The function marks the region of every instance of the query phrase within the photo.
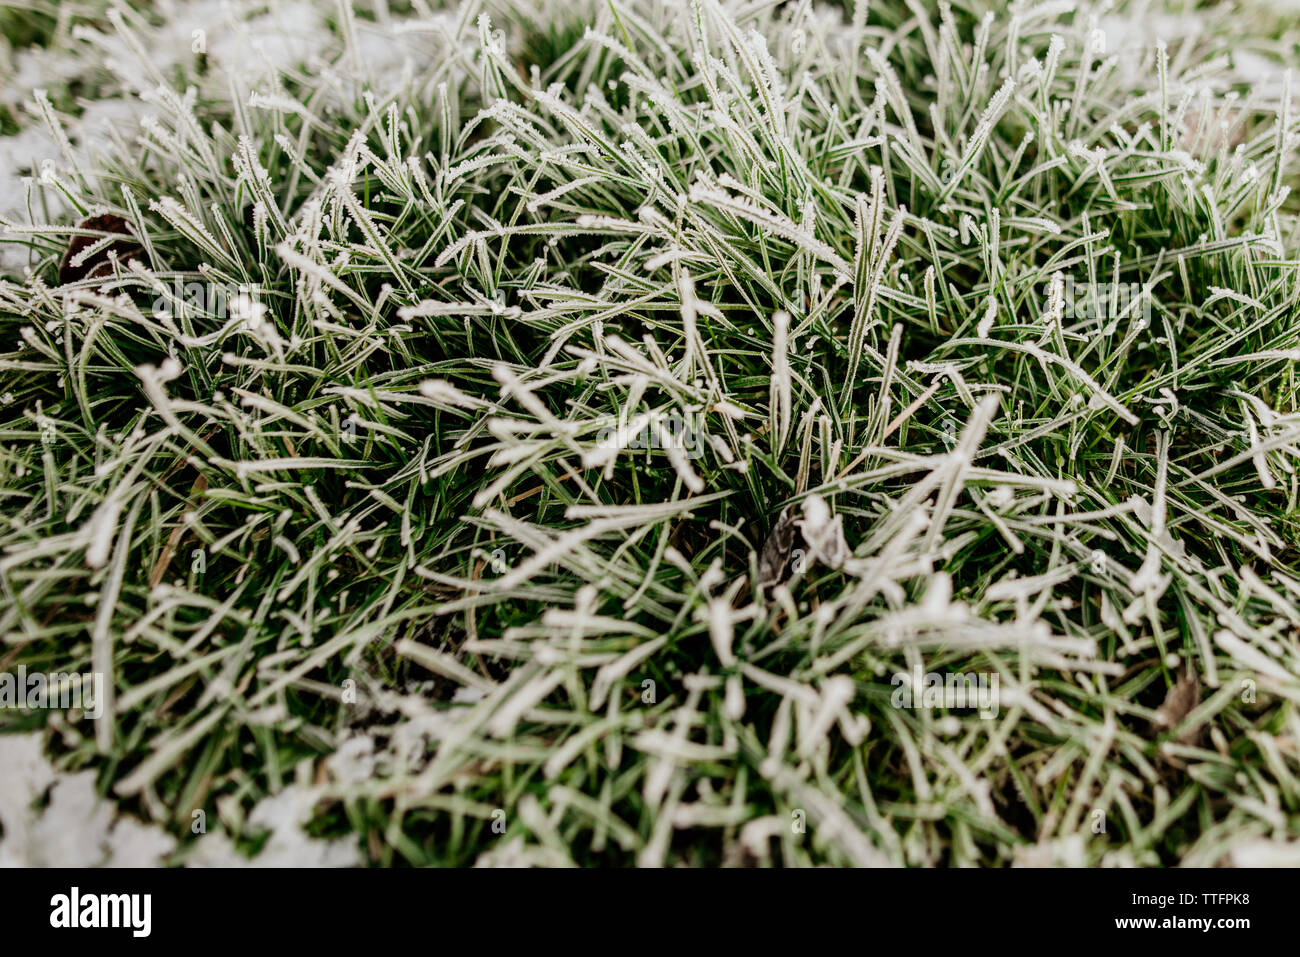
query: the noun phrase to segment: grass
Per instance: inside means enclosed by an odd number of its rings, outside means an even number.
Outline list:
[[[1294,858],[1300,829],[1300,529],[1297,525],[1300,105],[1283,80],[1244,82],[1239,61],[1294,62],[1298,36],[1279,11],[1200,4],[802,3],[472,1],[445,8],[323,4],[304,59],[263,60],[213,26],[210,52],[152,46],[168,27],[161,13],[114,4],[79,27],[36,2],[22,16],[52,30],[44,42],[93,65],[26,106],[25,120],[73,128],[89,88],[140,105],[151,119],[102,147],[73,142],[32,186],[31,215],[7,223],[27,268],[0,281],[0,670],[104,672],[115,697],[104,718],[0,710],[0,730],[41,731],[60,770],[94,769],[100,794],[177,837],[176,863],[216,837],[253,852],[266,837],[266,801],[300,788],[311,835],[344,841],[373,865],[802,865],[1211,864]],[[898,707],[896,676],[916,671],[996,679],[999,708]],[[77,235],[101,274],[60,285],[60,258]],[[88,215],[120,216],[119,230],[77,230]],[[237,17],[271,16],[287,4],[250,4]]]

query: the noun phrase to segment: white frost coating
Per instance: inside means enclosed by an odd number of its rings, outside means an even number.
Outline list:
[[[88,566],[97,569],[103,567],[107,562],[113,543],[123,504],[122,500],[119,496],[110,494],[93,512],[84,529],[83,534],[88,542],[85,559]]]
[[[790,315],[782,310],[775,313],[773,317],[772,377],[770,392],[770,427],[775,439],[775,446],[778,451],[784,448],[792,423],[792,393],[788,339]]]
[[[0,839],[0,867],[161,867],[177,845],[175,838],[158,828],[118,814],[113,804],[97,796],[96,775],[92,770],[69,774],[57,771],[44,755],[41,734],[0,735],[0,822],[4,832]],[[48,790],[48,805],[34,811],[33,806]]]
[[[480,864],[571,864],[556,835],[584,825],[650,864],[669,863],[681,828],[729,827],[722,852],[867,864],[926,861],[939,817],[960,806],[996,819],[988,788],[1034,722],[1060,742],[1036,785],[1086,765],[1057,833],[1068,834],[1116,768],[1112,738],[1079,716],[1077,700],[1108,702],[1127,662],[1098,658],[1101,647],[1139,660],[1151,647],[1147,618],[1167,584],[1192,605],[1189,665],[1248,672],[1267,696],[1257,712],[1231,701],[1232,721],[1299,698],[1292,621],[1300,592],[1267,562],[1284,544],[1255,492],[1293,483],[1297,419],[1245,395],[1241,414],[1218,418],[1195,381],[1212,368],[1249,363],[1268,375],[1300,353],[1286,337],[1219,351],[1211,339],[1180,343],[1163,384],[1130,379],[1116,359],[1126,347],[1176,352],[1158,333],[1123,342],[1066,313],[1063,279],[1111,282],[1107,229],[1143,191],[1122,180],[1131,162],[1207,211],[1268,221],[1253,248],[1281,258],[1288,211],[1261,137],[1206,190],[1201,164],[1242,121],[1215,91],[1223,81],[1250,80],[1254,109],[1278,99],[1262,43],[1184,81],[1211,11],[1165,23],[1168,113],[1155,102],[1155,51],[1127,17],[1119,35],[1052,0],[1012,20],[1023,42],[1008,50],[1002,21],[962,37],[942,8],[926,138],[863,3],[782,11],[704,0],[674,20],[654,3],[615,3],[623,29],[607,37],[608,11],[568,62],[576,79],[616,60],[616,71],[582,92],[518,72],[515,24],[448,39],[464,10],[355,19],[349,3],[164,1],[152,26],[117,10],[122,32],[86,26],[69,49],[15,53],[21,88],[86,88],[88,112],[55,128],[0,139],[0,187],[24,217],[30,176],[37,209],[119,137],[169,176],[234,162],[234,192],[251,204],[259,261],[231,260],[223,224],[243,228],[202,189],[165,179],[156,210],[210,259],[211,275],[270,267],[281,318],[335,363],[329,385],[287,399],[279,384],[307,371],[269,370],[291,351],[256,298],[234,298],[231,322],[195,335],[86,294],[66,323],[47,312],[20,333],[20,360],[58,363],[94,322],[101,337],[129,322],[183,350],[224,348],[234,384],[217,397],[166,386],[183,371],[176,359],[141,368],[144,422],[132,436],[96,435],[74,535],[15,542],[0,552],[0,568],[122,568],[145,543],[206,529],[229,478],[208,461],[213,496],[178,518],[146,509],[133,539],[121,520],[144,486],[118,479],[168,427],[161,467],[205,466],[196,450],[172,453],[210,402],[247,441],[232,476],[304,503],[219,528],[227,558],[252,546],[286,569],[270,618],[283,637],[257,661],[204,658],[259,592],[256,560],[171,669],[122,692],[132,718],[146,698],[198,676],[211,696],[260,696],[186,738],[160,735],[132,794],[141,791],[222,726],[282,727],[281,688],[314,675],[331,648],[358,665],[361,643],[385,640],[438,677],[417,695],[369,688],[375,703],[345,710],[316,789],[303,777],[253,809],[249,830],[271,830],[265,863],[360,863],[355,846],[307,840],[300,826],[321,802],[409,784],[414,799],[488,800],[475,762],[542,762],[551,787],[510,806],[510,828]],[[1004,694],[1018,717],[997,729],[951,715],[879,729],[933,804],[901,846],[893,808],[866,800],[882,771],[869,765],[864,782],[821,760],[863,742],[869,726],[853,695],[874,665],[935,650],[1021,676]],[[70,859],[64,816],[120,838],[119,859],[150,863],[171,839],[99,802],[85,774],[64,776],[14,753],[8,764],[51,800],[44,820],[24,824],[32,793],[0,784],[1,855]],[[365,610],[367,586],[313,607],[304,593],[375,576],[338,563],[344,549],[381,564],[405,549],[411,578],[385,573],[377,615],[407,613],[406,589],[469,632],[463,646],[435,645],[438,629],[387,634]],[[97,593],[96,655],[135,661],[202,585],[139,588],[134,569],[122,594],[149,603],[143,617],[114,614],[117,585]],[[745,589],[761,518],[798,501],[793,576],[764,597]],[[474,546],[438,554],[422,512],[431,477],[475,478],[494,471],[456,515],[474,528]],[[1152,281],[1179,334],[1188,313],[1166,276],[1223,251],[1217,233],[1186,245],[1187,261],[1115,262],[1115,276]],[[1300,723],[1286,711],[1287,732],[1256,722],[1261,821],[1279,820],[1271,800]],[[788,842],[790,820],[740,794],[727,772],[744,746],[779,806],[806,810],[814,839]],[[324,422],[317,399],[354,409],[368,440],[337,453],[302,449]],[[598,768],[634,769],[629,751],[643,752],[646,818],[596,794]],[[1230,275],[1208,300],[1245,327],[1269,309],[1267,291]],[[1087,863],[1101,843],[1064,838],[1015,852],[1019,863]],[[1055,223],[1033,197],[1056,177],[1076,178],[1082,218]],[[194,96],[159,88],[184,62],[191,30],[212,27]],[[1295,861],[1294,845],[1253,839],[1204,851],[1240,864]],[[1193,538],[1198,524],[1260,563],[1206,571]],[[457,335],[463,321],[478,351],[434,359],[415,348],[431,330]],[[362,199],[378,189],[439,232],[429,243]],[[191,863],[244,863],[227,834],[214,833],[193,850]],[[118,82],[69,54],[100,51],[136,98],[94,98]],[[646,428],[655,442],[634,464],[663,484],[631,486],[625,449]],[[337,468],[346,506],[288,473]],[[698,414],[703,442],[687,449],[658,417]],[[193,104],[230,101],[231,125],[209,138]],[[528,326],[519,342],[551,336],[536,362],[488,337]],[[1113,417],[1142,427],[1154,416],[1175,438],[1152,454],[1145,429],[1112,430]],[[747,695],[772,695],[775,719],[742,727]],[[492,607],[524,602],[540,610],[499,633]],[[943,201],[897,209],[899,176]],[[406,112],[426,61],[456,59]],[[1022,558],[1012,567],[966,559],[1007,543]],[[38,430],[62,429],[67,415],[23,409]],[[472,656],[508,662],[512,678],[485,677]],[[850,170],[887,145],[894,168]],[[9,517],[13,530],[43,528],[37,508]],[[331,139],[350,144],[327,171],[319,150]],[[1224,432],[1209,456],[1193,443],[1202,429]],[[976,200],[987,189],[1004,197],[1008,217]],[[186,536],[164,579],[184,575]],[[437,435],[421,434],[431,408],[443,410]],[[970,421],[956,444],[937,432]],[[879,334],[904,318],[905,341]],[[1078,614],[1100,592],[1099,618]],[[844,573],[800,575],[815,563]]]
[[[987,338],[993,328],[997,315],[997,302],[991,295],[988,299],[985,312],[977,328],[977,335],[981,338]]]
[[[814,494],[805,499],[803,505],[803,516],[797,524],[809,548],[809,559],[820,562],[834,569],[842,568],[851,554],[844,537],[842,515],[832,516],[829,507],[819,495]]]
[[[238,851],[224,831],[213,831],[202,837],[183,861],[187,867],[307,867],[328,868],[361,866],[362,857],[354,839],[317,840],[310,837],[302,828],[309,821],[324,792],[321,788],[293,784],[256,804],[248,818],[248,830],[252,832],[269,830],[270,834],[258,854],[250,859]]]
[[[1271,840],[1263,838],[1256,838],[1236,842],[1231,848],[1228,856],[1232,866],[1242,868],[1300,868],[1300,841]]]

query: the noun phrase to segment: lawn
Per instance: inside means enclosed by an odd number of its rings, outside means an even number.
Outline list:
[[[1300,865],[1300,74],[1300,20],[1294,0],[1203,2],[560,0],[31,1],[0,5],[0,804],[0,863],[699,866]]]

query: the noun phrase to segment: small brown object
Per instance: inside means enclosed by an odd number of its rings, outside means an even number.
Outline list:
[[[78,229],[99,231],[108,234],[121,234],[121,239],[115,239],[74,266],[74,261],[87,249],[103,241],[104,237],[80,235],[74,236],[62,258],[59,269],[59,284],[73,283],[87,278],[104,277],[112,274],[112,262],[110,252],[123,261],[133,258],[146,262],[144,250],[131,232],[125,219],[115,214],[104,214],[87,218],[78,223]]]
[[[788,507],[783,510],[763,545],[759,557],[756,586],[758,591],[780,583],[784,578],[785,569],[790,559],[796,528],[793,507]]]
[[[1152,724],[1155,729],[1173,729],[1200,703],[1200,686],[1198,676],[1185,668],[1176,682],[1168,691],[1160,707],[1156,710]],[[1185,730],[1176,740],[1180,744],[1189,745],[1194,744],[1199,737],[1200,727],[1193,727]]]

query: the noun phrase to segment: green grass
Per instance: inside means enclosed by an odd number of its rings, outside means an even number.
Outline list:
[[[1213,864],[1300,837],[1300,551],[1296,359],[1300,358],[1299,103],[1234,71],[1234,50],[1294,63],[1298,35],[1267,8],[1170,3],[1158,12],[1203,24],[1160,45],[1139,35],[1155,6],[1131,7],[1126,49],[1101,51],[1092,10],[975,3],[767,4],[473,1],[442,11],[329,6],[330,60],[249,78],[187,53],[163,71],[137,65],[156,123],[46,177],[50,215],[11,225],[31,272],[0,281],[0,670],[104,671],[116,706],[99,722],[0,710],[0,730],[43,728],[61,769],[95,768],[102,794],[180,837],[177,862],[192,852],[196,809],[251,851],[261,838],[248,812],[293,781],[317,785],[312,833],[352,841],[372,864]],[[112,274],[60,286],[58,265],[81,216],[120,215],[148,259],[111,263]],[[894,706],[894,674],[996,675],[999,713]],[[690,421],[694,448],[617,449],[606,438],[660,416]],[[153,302],[176,282],[256,289],[257,301],[222,310]],[[376,70],[356,45],[396,18],[418,68]],[[123,8],[108,24],[147,51],[152,21]],[[1135,285],[1147,291],[1100,317],[1095,291]],[[135,96],[121,61],[90,79]],[[1197,687],[1159,711],[1184,672]],[[83,32],[57,42],[100,50]],[[72,94],[51,88],[52,118]],[[851,554],[835,556],[836,521]]]

